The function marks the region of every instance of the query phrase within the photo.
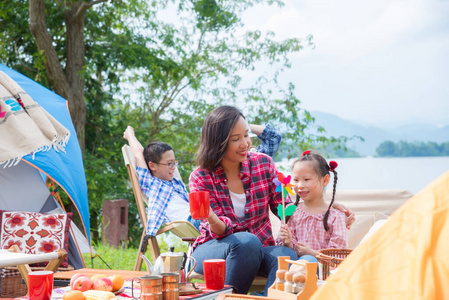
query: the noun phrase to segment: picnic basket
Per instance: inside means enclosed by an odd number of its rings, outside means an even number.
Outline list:
[[[322,279],[325,280],[330,274],[330,270],[331,270],[338,267],[338,265],[353,251],[350,249],[320,249],[322,250],[318,250],[318,254],[316,257],[321,265],[322,265]]]

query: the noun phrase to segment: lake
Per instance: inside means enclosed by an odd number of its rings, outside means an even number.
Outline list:
[[[416,157],[392,158],[365,157],[361,158],[336,158],[327,160],[334,160],[339,164],[337,169],[338,175],[337,190],[341,189],[348,190],[389,189],[404,189],[416,194],[433,181],[449,170],[449,157]],[[291,164],[295,160],[276,162],[278,169],[285,174],[291,174]]]

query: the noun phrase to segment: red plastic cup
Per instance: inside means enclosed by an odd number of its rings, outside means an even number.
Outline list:
[[[208,191],[199,191],[195,192],[191,192],[189,195],[189,199],[190,211],[192,219],[197,219],[195,220],[203,219],[207,219],[209,214],[210,204],[210,195]]]
[[[53,286],[53,271],[34,271],[28,273],[28,291],[30,300],[50,300],[52,292]]]
[[[225,259],[208,259],[203,261],[203,269],[205,284],[207,289],[219,290],[223,288],[225,283],[226,263]]]

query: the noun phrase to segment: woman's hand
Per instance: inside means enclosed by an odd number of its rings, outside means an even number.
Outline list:
[[[310,248],[306,243],[298,242],[296,245],[295,250],[299,257],[300,256],[305,255],[310,255],[315,256],[319,253],[317,251]]]
[[[286,224],[282,224],[284,225],[281,225],[278,237],[279,237],[284,244],[286,246],[293,249],[292,238],[292,234],[289,228]]]
[[[338,203],[334,203],[332,206],[332,207],[341,211],[345,213],[347,217],[346,222],[346,226],[348,230],[350,229],[352,225],[355,221],[355,217],[354,213],[343,205]]]
[[[221,235],[226,231],[226,224],[221,220],[218,217],[213,211],[214,210],[210,207],[208,216],[207,221],[209,224],[210,230],[216,234]]]

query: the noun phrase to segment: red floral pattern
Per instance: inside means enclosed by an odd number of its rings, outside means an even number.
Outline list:
[[[62,214],[47,214],[32,212],[0,211],[0,249],[6,249],[15,244],[25,253],[34,254],[53,252],[62,249],[68,250],[69,234],[70,222],[72,218],[72,213]],[[66,258],[61,265],[63,267],[68,267],[68,259]],[[33,264],[33,266],[44,266],[46,263]]]

